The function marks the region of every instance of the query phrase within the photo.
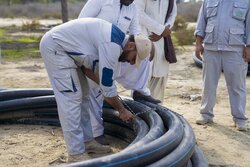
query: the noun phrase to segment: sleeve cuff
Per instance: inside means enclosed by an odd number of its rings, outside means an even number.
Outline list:
[[[116,89],[108,90],[104,90],[102,89],[103,96],[106,97],[113,97],[118,95]]]
[[[195,30],[194,35],[197,36],[197,35],[202,37],[203,39],[205,35],[205,33],[200,31],[201,30]]]
[[[157,27],[153,32],[157,34],[157,35],[161,35],[165,29],[165,26],[164,25],[161,25],[157,26]]]
[[[250,39],[248,39],[246,45],[249,46],[250,46]]]

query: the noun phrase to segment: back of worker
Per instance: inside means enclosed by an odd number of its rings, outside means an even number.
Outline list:
[[[62,46],[65,51],[69,53],[71,52],[74,53],[81,53],[85,55],[87,55],[91,54],[97,58],[98,56],[97,51],[96,53],[99,44],[105,42],[110,41],[110,32],[111,28],[110,27],[111,25],[106,23],[101,20],[97,22],[95,21],[97,20],[89,19],[88,20],[83,22],[75,20],[71,22],[66,23],[52,29],[51,34],[54,40],[61,46]],[[98,31],[95,30],[100,30]]]
[[[103,91],[104,96],[109,97],[113,97],[117,95],[116,88],[113,82],[113,76],[109,75],[111,71],[115,71],[115,66],[122,51],[122,43],[126,35],[117,28],[108,22],[98,19],[78,19],[65,23],[54,28],[45,34],[41,40],[40,47],[41,54],[43,58],[55,96],[61,125],[63,130],[64,137],[68,152],[70,156],[69,157],[80,155],[85,151],[84,141],[91,141],[93,138],[87,106],[89,105],[88,98],[88,84],[85,76],[78,66],[84,65],[86,67],[91,69],[94,60],[100,60],[100,85]]]

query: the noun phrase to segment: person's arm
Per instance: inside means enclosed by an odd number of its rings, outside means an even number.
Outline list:
[[[202,44],[203,42],[203,38],[201,36],[197,35],[196,36],[196,41],[195,50],[195,54],[197,58],[202,59],[201,56],[202,54],[203,56],[204,48]]]
[[[204,10],[205,6],[206,0],[205,0],[202,5],[200,9],[198,18],[197,23],[196,29],[194,33],[194,34],[196,37],[195,53],[197,58],[201,59],[201,55],[203,54],[204,50],[204,49],[203,45],[202,45],[205,34],[206,25],[206,21],[205,8]]]
[[[102,5],[102,0],[88,0],[82,9],[78,17],[79,18],[91,17],[95,17],[98,16],[99,12],[101,11]]]
[[[246,62],[250,62],[250,45],[249,45],[245,47],[244,50],[244,59]]]
[[[159,23],[153,19],[148,15],[145,12],[147,0],[135,0],[134,2],[136,5],[138,12],[139,17],[139,21],[141,25],[146,27],[150,32],[154,32],[156,34],[160,36],[164,30],[165,29],[165,25],[163,25]]]
[[[248,11],[246,17],[246,24],[245,28],[246,32],[246,46],[244,50],[244,58],[246,62],[250,62],[250,31],[249,33],[250,25],[250,3],[248,3],[249,7],[248,5]]]
[[[173,0],[174,2],[172,11],[169,16],[165,24],[165,28],[162,34],[161,35],[162,37],[166,37],[171,34],[171,28],[173,27],[175,20],[175,19],[177,15],[177,9],[176,0]]]
[[[104,97],[105,101],[107,102],[114,108],[119,112],[119,118],[123,120],[124,121],[131,121],[133,120],[135,116],[129,111],[124,107],[122,103],[118,97],[119,96],[114,96],[116,97]]]
[[[177,9],[176,0],[174,0],[174,3],[172,11],[169,16],[169,17],[166,22],[165,25],[167,28],[168,26],[170,30],[173,26],[177,15]]]
[[[195,36],[199,36],[203,38],[205,37],[205,33],[206,25],[207,25],[205,8],[206,4],[206,0],[204,0],[204,1],[200,9],[197,22],[196,29],[194,33]]]
[[[100,85],[103,95],[106,101],[119,112],[119,117],[124,121],[129,121],[133,119],[134,119],[134,117],[132,113],[127,110],[119,99],[117,93],[116,87],[113,80],[114,76],[113,76],[115,68],[118,62],[118,59],[121,53],[121,51],[120,46],[114,43],[107,43],[103,44],[98,47],[99,57],[99,67]]]
[[[99,78],[98,74],[95,74],[92,70],[87,68],[83,66],[81,66],[81,69],[86,76],[90,79],[92,80],[99,85]]]
[[[133,6],[134,17],[133,17],[129,27],[129,30],[130,34],[135,35],[139,35],[137,34],[141,33],[141,29],[139,23],[139,18],[137,9],[134,3],[132,3],[131,6]]]

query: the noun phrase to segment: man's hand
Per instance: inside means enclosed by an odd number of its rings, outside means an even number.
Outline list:
[[[98,84],[99,84],[99,78],[98,74],[93,73],[91,69],[86,68],[83,66],[81,66],[81,69],[86,76]]]
[[[203,55],[204,51],[204,48],[202,44],[202,37],[198,36],[196,38],[195,53],[196,57],[201,60],[201,58],[202,60],[201,55]]]
[[[171,30],[170,30],[169,26],[166,26],[164,30],[161,35],[158,35],[152,32],[152,33],[153,34],[149,35],[149,39],[153,42],[155,42],[159,41],[162,37],[166,37],[171,34]]]
[[[124,121],[132,121],[135,117],[132,113],[125,108],[119,98],[119,96],[115,96],[113,97],[104,97],[105,101],[107,102],[114,108],[119,112],[119,118],[123,120]]]
[[[166,26],[162,34],[161,35],[162,37],[166,37],[171,34],[171,30],[170,30],[169,26]]]
[[[156,42],[158,41],[162,38],[161,34],[160,36],[154,33],[153,32],[150,36],[149,34],[149,38],[152,42]]]
[[[250,62],[250,46],[246,46],[244,49],[244,59],[246,62]]]
[[[124,121],[132,121],[136,118],[135,117],[131,112],[124,108],[124,109],[119,111],[119,118],[123,120]]]

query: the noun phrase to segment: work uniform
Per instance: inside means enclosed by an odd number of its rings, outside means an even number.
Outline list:
[[[129,6],[121,5],[120,0],[88,0],[87,2],[79,14],[79,18],[91,17],[103,19],[115,25],[121,29],[124,33],[128,32],[131,34],[136,35],[140,33],[140,28],[136,8],[134,3],[130,4]],[[149,75],[149,63],[148,59],[143,61],[140,66],[140,68],[136,68],[135,65],[131,65],[128,63],[119,63],[119,66],[117,68],[117,74],[114,79],[126,89],[135,90],[145,95],[150,95],[150,91],[147,86],[147,83]],[[90,115],[94,138],[95,137],[102,135],[104,131],[102,116],[103,97],[101,93],[100,88],[96,83],[89,79],[88,80],[90,88]],[[98,64],[96,67],[98,68]]]
[[[243,50],[245,45],[250,45],[250,4],[249,0],[205,0],[202,5],[199,15],[195,34],[203,38],[204,48],[205,49],[203,59],[204,66],[203,67],[203,92],[200,112],[205,119],[210,119],[214,117],[213,110],[216,100],[216,91],[221,71],[223,70],[228,90],[230,100],[231,112],[234,121],[239,124],[243,124],[247,122],[247,119],[245,111],[246,103],[246,86],[247,62],[244,61],[243,56]]]
[[[58,26],[46,33],[42,39],[40,45],[41,54],[43,58],[55,96],[57,104],[60,122],[63,130],[64,137],[69,155],[76,155],[84,152],[84,140],[89,141],[93,139],[93,136],[88,112],[89,104],[88,98],[89,90],[88,84],[85,76],[78,67],[83,65],[87,68],[94,69],[96,62],[99,62],[99,67],[100,85],[102,93],[106,97],[113,97],[118,95],[113,81],[118,64],[118,60],[126,41],[125,34],[112,24],[100,19],[88,18],[84,19],[77,19]]]
[[[149,36],[152,32],[158,35],[162,34],[166,26],[173,27],[174,23],[177,12],[176,2],[174,0],[174,4],[172,12],[167,20],[165,21],[166,16],[169,4],[169,0],[135,0],[134,2],[138,9],[139,20],[143,34]],[[166,84],[169,71],[169,63],[165,60],[164,45],[164,40],[162,37],[158,42],[154,42],[155,50],[155,56],[151,64],[151,69],[149,81],[149,88],[152,96],[157,99],[164,100],[164,92]]]

